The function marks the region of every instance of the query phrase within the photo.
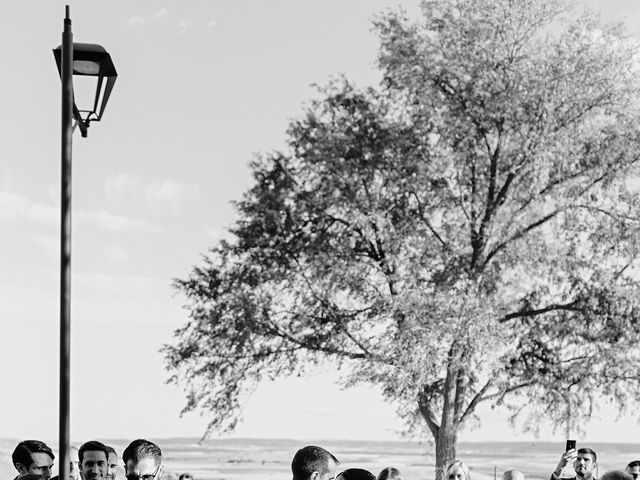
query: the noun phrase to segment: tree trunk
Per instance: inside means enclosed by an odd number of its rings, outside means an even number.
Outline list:
[[[462,351],[454,344],[450,349],[446,376],[442,390],[442,399],[443,399],[441,420],[438,426],[429,425],[436,441],[436,480],[448,480],[443,478],[444,471],[451,462],[456,459],[457,432],[461,419],[462,402],[466,385],[466,381],[460,360]]]
[[[446,468],[452,461],[456,459],[457,435],[457,425],[449,424],[451,425],[441,424],[436,441],[436,480],[448,480],[443,478]]]

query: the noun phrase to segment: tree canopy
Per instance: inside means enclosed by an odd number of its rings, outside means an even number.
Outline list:
[[[260,156],[252,162],[253,185],[236,205],[238,219],[230,229],[232,239],[215,245],[187,277],[174,283],[188,300],[189,319],[164,350],[172,381],[187,387],[187,410],[201,409],[213,415],[208,431],[234,429],[247,390],[262,380],[303,373],[308,366],[328,361],[343,367],[345,386],[366,382],[378,386],[411,426],[428,428],[436,442],[437,472],[454,457],[458,430],[474,417],[479,402],[491,402],[534,417],[559,425],[591,413],[598,400],[612,401],[624,409],[640,397],[640,351],[634,347],[640,332],[638,249],[640,208],[637,49],[620,26],[603,25],[589,13],[570,21],[567,4],[553,0],[442,0],[422,2],[423,18],[416,23],[400,12],[383,13],[374,23],[380,39],[379,67],[384,77],[377,88],[359,88],[343,77],[325,86],[288,129],[288,148]]]

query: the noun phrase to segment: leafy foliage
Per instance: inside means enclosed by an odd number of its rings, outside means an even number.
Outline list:
[[[343,77],[328,85],[288,130],[289,149],[260,157],[252,163],[254,185],[237,204],[238,221],[231,229],[233,241],[219,243],[177,288],[189,298],[189,320],[164,351],[173,380],[190,387],[186,410],[202,409],[214,415],[208,431],[234,429],[246,393],[261,379],[304,373],[305,367],[327,361],[344,367],[346,386],[362,382],[377,384],[409,422],[426,425],[436,439],[438,467],[455,455],[455,435],[483,400],[510,407],[518,414],[523,398],[531,415],[559,424],[572,420],[566,414],[589,415],[599,399],[609,399],[623,408],[640,397],[640,358],[633,346],[640,332],[638,294],[639,187],[638,76],[635,62],[636,49],[617,26],[602,26],[588,14],[571,23],[562,19],[567,10],[563,2],[536,0],[442,0],[423,2],[424,22],[414,24],[400,13],[386,13],[375,22],[381,43],[379,65],[385,77],[378,89],[358,89]]]

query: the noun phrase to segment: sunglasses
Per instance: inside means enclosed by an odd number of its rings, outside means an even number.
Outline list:
[[[160,469],[161,465],[158,465],[158,466],[155,471],[151,474],[137,475],[139,474],[126,474],[125,476],[127,480],[154,480],[158,473]]]

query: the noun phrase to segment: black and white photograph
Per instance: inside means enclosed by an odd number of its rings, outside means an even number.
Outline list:
[[[0,9],[0,478],[25,480],[640,480],[640,0],[15,0]]]

